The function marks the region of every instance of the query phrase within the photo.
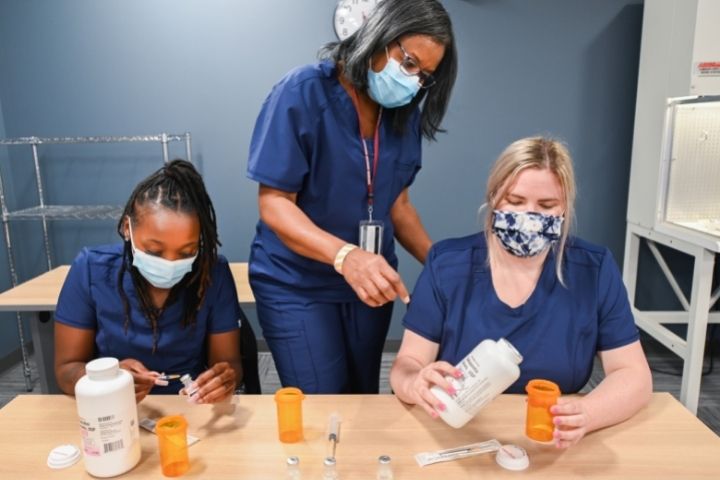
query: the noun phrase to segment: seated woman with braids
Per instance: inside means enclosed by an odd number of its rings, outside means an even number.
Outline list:
[[[66,394],[73,394],[76,382],[84,375],[86,362],[98,357],[115,357],[134,378],[136,401],[140,401],[149,393],[177,393],[183,385],[178,381],[163,381],[159,372],[169,375],[190,373],[199,386],[198,403],[215,403],[232,395],[242,379],[239,345],[239,320],[241,316],[234,282],[226,259],[216,254],[219,243],[214,209],[201,177],[190,162],[174,160],[141,182],[133,191],[117,227],[122,243],[83,249],[73,263],[61,291],[55,315],[55,372],[59,386]]]

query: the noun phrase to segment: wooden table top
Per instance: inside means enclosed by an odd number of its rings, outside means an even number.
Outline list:
[[[191,405],[178,396],[150,396],[140,404],[139,415],[154,418],[173,413],[183,413],[189,421],[189,432],[201,437],[201,441],[190,447],[191,468],[185,478],[228,479],[283,479],[286,457],[293,455],[299,456],[303,480],[321,479],[322,460],[327,454],[326,430],[329,413],[338,412],[342,417],[341,437],[336,456],[341,480],[374,480],[378,455],[391,456],[396,479],[421,479],[521,478],[597,478],[610,479],[717,478],[720,473],[720,439],[668,393],[655,393],[649,406],[625,423],[590,434],[577,445],[563,452],[550,445],[534,443],[524,436],[525,395],[501,395],[466,426],[457,430],[431,418],[418,408],[405,406],[392,395],[308,395],[303,404],[305,441],[294,444],[281,444],[277,438],[275,403],[271,395],[236,397],[238,403],[219,406]],[[80,446],[80,434],[74,399],[59,395],[20,395],[0,411],[0,470],[3,478],[89,478],[82,461],[65,470],[51,471],[46,465],[47,455],[54,446],[70,443]],[[416,453],[448,448],[491,439],[523,446],[530,456],[530,468],[523,472],[505,471],[494,462],[494,453],[420,468],[413,459]],[[164,478],[160,471],[156,437],[141,429],[142,457],[140,463],[121,478]]]
[[[42,274],[0,294],[0,311],[54,311],[62,286],[70,267],[67,265],[63,265]],[[254,303],[254,298],[249,284],[247,263],[230,263],[230,268],[235,281],[238,296],[240,303]]]

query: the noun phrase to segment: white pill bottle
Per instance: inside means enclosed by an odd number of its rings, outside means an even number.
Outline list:
[[[120,368],[118,360],[114,358],[98,358],[86,364],[86,374],[75,384],[75,394],[82,438],[82,447],[86,471],[95,477],[110,477],[122,474],[133,468],[140,461],[141,451],[133,379],[129,372]]]
[[[451,396],[443,389],[436,385],[430,388],[433,395],[443,402],[446,407],[444,411],[438,412],[443,420],[449,425],[455,428],[460,428],[472,419],[481,409],[515,382],[520,377],[520,370],[518,366],[523,359],[520,353],[505,338],[500,338],[497,342],[489,339],[484,340],[473,349],[456,367],[463,372],[463,378],[457,379],[449,376],[445,377],[457,391],[456,395]]]

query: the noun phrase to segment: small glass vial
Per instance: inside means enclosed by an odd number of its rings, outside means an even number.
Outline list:
[[[339,478],[336,467],[336,459],[333,457],[327,457],[324,459],[323,466],[324,464],[322,480],[338,480]]]
[[[187,401],[190,403],[197,403],[198,398],[197,393],[199,389],[195,382],[189,374],[185,374],[180,377],[180,381],[183,383],[185,392],[187,396]]]
[[[376,480],[393,480],[394,478],[391,463],[391,459],[388,455],[383,455],[378,458],[378,465],[376,477]]]
[[[287,464],[286,477],[287,480],[301,480],[301,475],[299,463],[299,458],[296,456],[289,456],[286,463]]]

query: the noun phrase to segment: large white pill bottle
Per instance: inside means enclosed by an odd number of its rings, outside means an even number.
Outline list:
[[[141,454],[137,413],[134,390],[133,379],[129,372],[120,368],[118,360],[114,358],[98,358],[86,364],[86,374],[75,384],[75,393],[82,437],[82,447],[86,471],[95,477],[111,477],[127,472],[139,462]]]
[[[486,405],[516,381],[520,375],[520,370],[518,366],[522,361],[522,356],[506,339],[500,338],[497,342],[489,339],[481,341],[456,367],[464,373],[462,379],[456,379],[449,376],[445,377],[458,392],[451,397],[445,390],[436,385],[431,388],[431,392],[444,403],[447,409],[438,412],[443,420],[449,425],[455,428],[460,428],[468,422]]]

